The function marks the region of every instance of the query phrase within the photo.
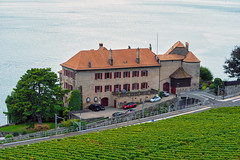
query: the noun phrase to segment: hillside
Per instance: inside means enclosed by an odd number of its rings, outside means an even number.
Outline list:
[[[240,107],[226,107],[224,108],[213,109],[200,113],[181,116],[156,122],[137,125],[88,134],[61,139],[43,142],[40,143],[14,147],[15,148],[7,148],[0,150],[0,159],[85,159],[168,159],[240,159]]]

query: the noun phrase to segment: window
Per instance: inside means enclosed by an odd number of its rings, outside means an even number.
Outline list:
[[[70,85],[70,89],[72,92],[73,88],[73,87],[74,86]]]
[[[121,72],[114,72],[114,78],[121,78]]]
[[[133,71],[132,73],[132,77],[139,77],[139,71]]]
[[[142,77],[146,76],[147,78],[148,74],[148,71],[147,70],[143,70],[142,72],[141,70],[141,75]]]
[[[114,92],[120,92],[121,90],[121,85],[114,85]]]
[[[126,71],[128,72],[123,72],[123,78],[128,77],[130,77],[130,71]]]
[[[141,84],[141,89],[147,89],[148,87],[148,83],[146,82],[142,83]]]
[[[106,72],[105,75],[105,79],[111,79],[112,77],[112,73],[110,72]]]
[[[102,73],[95,73],[95,80],[103,79],[102,78]]]
[[[102,92],[102,86],[95,86],[95,93]]]
[[[130,91],[130,84],[124,84],[123,87],[123,89],[127,90],[125,91]]]
[[[136,83],[132,84],[132,90],[138,90],[139,88],[139,83]]]
[[[105,92],[111,92],[112,90],[112,86],[110,85],[105,85]]]

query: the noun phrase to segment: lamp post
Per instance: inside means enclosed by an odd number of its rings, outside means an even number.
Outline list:
[[[142,116],[144,119],[144,102],[143,100],[142,107]]]

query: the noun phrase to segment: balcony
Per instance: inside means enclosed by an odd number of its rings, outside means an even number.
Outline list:
[[[134,96],[147,95],[158,94],[158,91],[154,89],[149,89],[151,90],[147,90],[141,91],[142,90],[136,91],[130,91],[125,93],[119,92],[112,92],[113,96],[124,97]]]

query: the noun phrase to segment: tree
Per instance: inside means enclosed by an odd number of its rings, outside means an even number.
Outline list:
[[[212,74],[208,68],[204,67],[201,66],[200,69],[200,78],[205,81],[211,81],[213,79],[213,75]]]
[[[240,79],[240,46],[235,46],[234,50],[232,51],[231,56],[230,58],[225,60],[225,65],[223,65],[224,71],[225,69],[224,73],[229,74],[229,77],[232,78],[236,78]]]
[[[81,108],[81,98],[80,91],[78,90],[73,90],[71,93],[71,95],[69,99],[69,102],[68,107],[72,109],[70,110],[80,110]]]
[[[70,91],[66,90],[63,90],[58,82],[57,74],[53,72],[52,73],[50,68],[33,68],[29,70],[21,77],[16,86],[13,90],[12,94],[7,97],[5,101],[7,105],[8,111],[4,113],[8,116],[10,122],[18,123],[29,122],[34,122],[36,121],[41,124],[43,120],[44,121],[49,121],[54,119],[54,113],[58,114],[64,110],[62,97]]]

